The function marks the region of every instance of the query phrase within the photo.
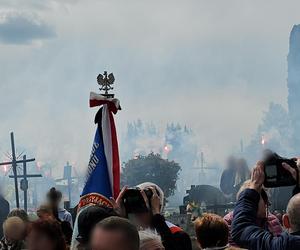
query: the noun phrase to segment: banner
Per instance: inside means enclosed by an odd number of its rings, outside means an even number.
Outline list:
[[[119,99],[107,98],[92,92],[90,95],[90,107],[98,106],[102,106],[96,115],[95,120],[97,126],[89,162],[85,183],[78,206],[79,209],[87,205],[97,204],[112,207],[111,203],[109,199],[111,197],[117,198],[120,188],[120,167],[118,147],[117,137],[113,114],[116,114],[120,108]]]

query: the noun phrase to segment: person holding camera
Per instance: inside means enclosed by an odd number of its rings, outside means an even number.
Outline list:
[[[260,199],[258,205],[256,217],[256,225],[263,229],[267,230],[275,236],[279,235],[283,232],[282,227],[277,217],[273,214],[269,212],[269,204],[270,206],[269,198],[267,192],[264,188],[262,188],[260,194]],[[232,211],[227,214],[223,218],[227,224],[229,228],[229,245],[232,246],[238,247],[238,245],[233,240],[231,234],[231,229],[233,217],[233,211]],[[250,186],[251,182],[250,178],[249,180],[245,181],[238,192],[236,198],[238,200],[241,193]]]
[[[283,217],[283,224],[288,230],[288,232],[282,232],[279,236],[275,236],[268,231],[263,229],[256,225],[256,215],[257,213],[261,190],[265,181],[266,164],[260,160],[256,165],[252,172],[249,188],[243,191],[240,195],[235,207],[233,217],[232,230],[231,232],[233,240],[238,243],[239,246],[249,249],[259,249],[274,250],[286,249],[293,250],[300,249],[300,194],[295,194],[290,200],[288,204],[286,213]],[[300,185],[299,178],[300,168],[298,159],[296,168],[291,167],[288,163],[281,163],[283,169],[290,173],[293,179],[297,181],[295,192],[296,193]]]
[[[164,203],[164,194],[160,187],[153,183],[147,182],[148,183],[143,183],[132,189],[126,188],[128,187],[123,188],[116,200],[111,199],[116,212],[121,216],[127,217],[136,224],[138,228],[143,230],[148,229],[155,231],[161,236],[165,250],[192,250],[191,240],[188,234],[179,227],[165,220],[164,216],[162,214]]]

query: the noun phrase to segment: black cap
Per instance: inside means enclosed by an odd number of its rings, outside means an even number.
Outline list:
[[[116,212],[111,208],[94,205],[84,208],[84,210],[79,213],[78,220],[78,233],[77,240],[81,243],[87,243],[89,240],[90,234],[95,225],[102,220],[111,216],[117,216]]]

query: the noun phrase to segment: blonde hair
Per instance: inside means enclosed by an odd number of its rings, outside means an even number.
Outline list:
[[[139,231],[140,243],[140,250],[144,250],[153,249],[155,246],[155,249],[164,249],[161,238],[159,235],[150,230],[142,230],[144,231]]]
[[[23,232],[21,231],[25,231],[26,227],[25,222],[20,218],[16,216],[11,216],[13,217],[9,217],[4,221],[3,226],[4,235],[9,238],[14,238],[14,235]]]

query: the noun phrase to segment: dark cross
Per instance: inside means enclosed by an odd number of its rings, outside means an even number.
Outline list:
[[[19,202],[18,182],[17,168],[17,164],[22,163],[31,162],[36,160],[34,158],[30,159],[17,160],[15,148],[14,137],[14,135],[12,131],[10,135],[11,137],[11,151],[12,149],[11,161],[9,162],[4,162],[0,163],[0,167],[2,165],[10,165],[12,166],[13,174],[11,178],[14,178],[15,191],[16,199],[16,205],[18,209],[20,207]]]
[[[66,166],[64,166],[64,173],[63,178],[57,179],[54,181],[58,182],[66,180],[67,182],[67,186],[69,202],[71,205],[71,201],[72,185],[72,181],[80,178],[76,177],[72,177],[72,167],[69,163],[68,161]]]
[[[196,161],[196,165],[198,166],[191,169],[195,169],[199,170],[199,181],[200,183],[201,175],[205,175],[206,174],[205,169],[210,170],[217,169],[214,167],[205,167],[206,161],[205,163],[204,154],[202,151],[200,157],[201,158],[200,161],[201,161],[200,163],[200,167],[198,167],[199,165],[199,158],[197,155]]]
[[[21,180],[20,187],[22,191],[23,189],[24,195],[24,209],[27,213],[27,205],[28,201],[27,197],[28,183],[27,177],[28,178],[42,177],[42,175],[40,174],[27,174],[26,157],[26,155],[23,155],[23,175],[17,175],[17,178],[22,178]],[[13,175],[8,176],[11,178],[15,178],[15,176]]]

